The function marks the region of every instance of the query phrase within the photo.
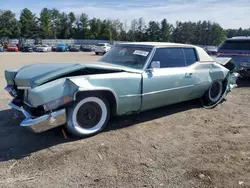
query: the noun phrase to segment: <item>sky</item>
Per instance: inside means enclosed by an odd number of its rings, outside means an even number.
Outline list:
[[[118,19],[129,24],[132,19],[143,17],[146,22],[151,20],[155,21],[159,21],[165,18],[171,23],[173,24],[177,21],[187,21],[210,20],[218,23],[224,28],[250,28],[250,0],[0,0],[1,5],[0,9],[5,10],[12,10],[19,18],[20,12],[23,8],[28,8],[38,15],[43,7],[51,8],[55,8],[66,13],[73,12],[77,15],[85,12],[90,18],[95,17],[102,19]]]

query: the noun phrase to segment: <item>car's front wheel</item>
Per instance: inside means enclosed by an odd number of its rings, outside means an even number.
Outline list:
[[[83,96],[79,99],[78,99],[76,103],[73,107],[69,107],[67,110],[67,130],[75,136],[79,137],[83,137],[95,135],[96,134],[103,130],[107,124],[110,114],[110,109],[108,101],[101,95],[97,95],[93,96]]]

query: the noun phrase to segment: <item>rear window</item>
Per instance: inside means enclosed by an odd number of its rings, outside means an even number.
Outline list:
[[[232,41],[225,41],[220,48],[220,49],[225,50],[250,50],[250,40],[234,40]]]
[[[186,62],[187,66],[188,66],[198,61],[197,55],[196,54],[195,49],[191,48],[183,48],[184,54],[185,54]]]

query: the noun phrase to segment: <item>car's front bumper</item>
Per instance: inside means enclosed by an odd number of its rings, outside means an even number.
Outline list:
[[[25,118],[21,123],[20,126],[25,127],[26,127],[36,133],[38,133],[46,131],[53,128],[57,127],[66,123],[66,110],[64,109],[62,109],[46,114],[39,117],[34,117],[21,106],[19,106],[15,105],[12,101],[9,104],[9,106],[17,110],[22,112],[24,114]]]

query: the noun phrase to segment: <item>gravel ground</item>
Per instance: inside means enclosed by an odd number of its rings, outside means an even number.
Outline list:
[[[250,187],[250,80],[238,80],[239,87],[229,94],[224,102],[211,110],[203,109],[198,101],[194,100],[149,111],[137,115],[114,118],[110,121],[108,129],[96,136],[85,139],[77,140],[67,135],[67,140],[62,133],[62,127],[39,134],[34,134],[25,129],[19,127],[20,119],[15,116],[13,111],[6,105],[10,98],[6,92],[2,89],[5,85],[4,74],[5,69],[15,69],[28,64],[43,62],[82,62],[94,60],[98,57],[90,53],[81,53],[50,53],[40,54],[4,53],[0,54],[0,105],[0,187],[26,187],[62,188],[69,187],[169,187],[175,188],[198,187],[234,187]]]

